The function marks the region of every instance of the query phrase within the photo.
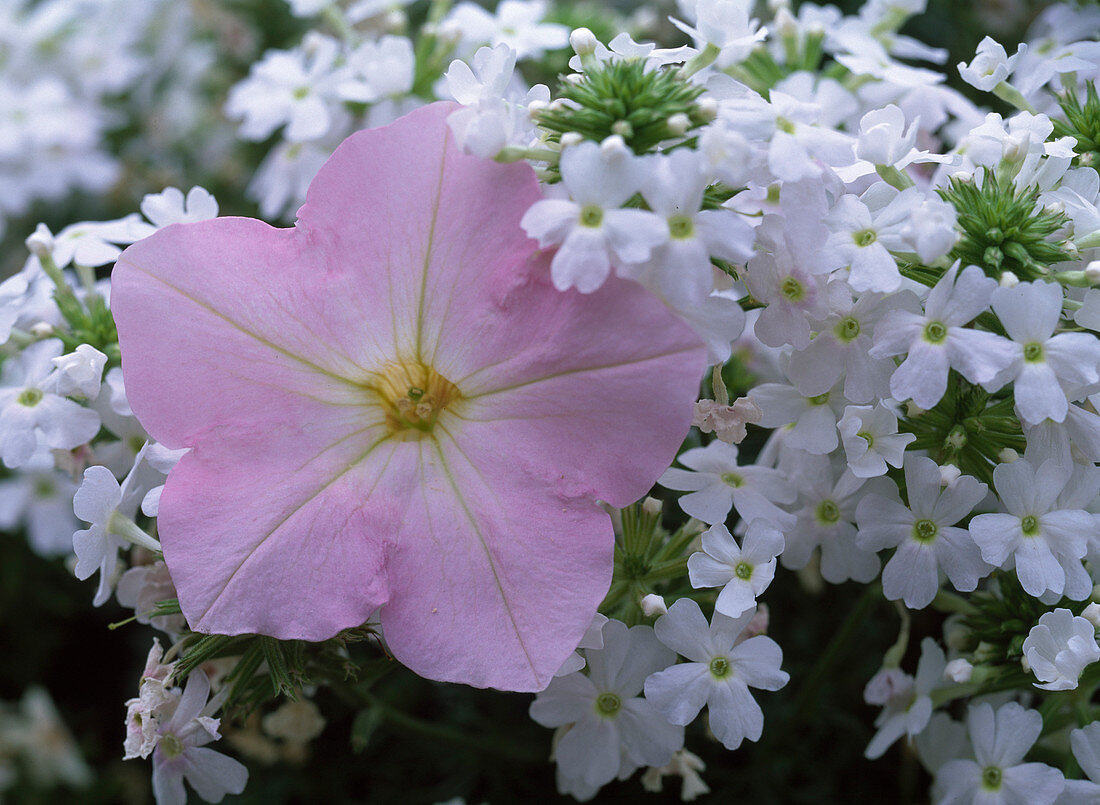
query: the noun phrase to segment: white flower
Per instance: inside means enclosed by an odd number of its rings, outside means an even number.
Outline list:
[[[28,462],[41,444],[55,449],[70,450],[87,442],[95,436],[100,426],[100,417],[95,411],[54,393],[52,383],[53,359],[59,357],[63,348],[60,340],[50,339],[29,345],[18,358],[5,360],[3,370],[3,384],[0,388],[0,455],[5,465],[13,469]]]
[[[205,714],[210,687],[205,673],[198,669],[189,675],[185,689],[167,723],[158,724],[158,735],[153,756],[153,789],[158,805],[185,805],[187,800],[184,784],[185,778],[202,799],[208,802],[220,802],[227,793],[238,794],[244,790],[249,773],[243,764],[204,745],[220,737],[218,720]]]
[[[998,287],[993,295],[992,306],[1015,345],[1016,356],[1013,364],[997,380],[1012,380],[1016,408],[1022,419],[1031,424],[1036,424],[1048,418],[1061,423],[1066,417],[1069,408],[1063,385],[1090,385],[1100,380],[1100,341],[1088,333],[1054,333],[1060,322],[1063,298],[1062,288],[1058,283],[1039,280],[1010,287]]]
[[[933,708],[930,693],[942,683],[946,662],[944,653],[932,638],[925,638],[921,644],[921,654],[915,678],[896,669],[884,669],[869,681],[864,694],[865,700],[870,704],[880,704],[884,707],[874,722],[878,730],[869,743],[864,754],[869,759],[880,758],[894,742],[904,735],[913,737],[921,733],[929,723]]]
[[[1013,361],[1015,352],[1011,342],[992,333],[964,327],[988,307],[997,283],[984,275],[979,268],[971,266],[962,271],[956,283],[957,266],[951,268],[929,293],[923,316],[904,310],[889,311],[876,325],[871,356],[879,358],[909,353],[891,377],[891,395],[898,400],[912,399],[920,408],[931,409],[946,392],[949,368],[955,368],[970,382],[982,384],[989,383]]]
[[[710,524],[724,522],[731,508],[735,508],[746,523],[761,517],[785,531],[794,525],[795,518],[774,504],[778,503],[792,503],[795,498],[795,490],[779,471],[759,466],[739,466],[737,462],[738,451],[735,446],[716,440],[704,447],[690,449],[679,456],[678,461],[690,470],[670,468],[658,479],[658,483],[666,488],[690,492],[679,499],[681,508],[688,514]]]
[[[623,766],[632,769],[642,765],[663,766],[683,744],[683,727],[670,725],[652,703],[640,697],[646,677],[674,662],[675,654],[660,644],[650,627],[638,626],[628,629],[622,622],[611,620],[603,628],[604,649],[585,650],[590,675],[578,672],[564,677],[555,677],[530,705],[530,716],[538,723],[549,728],[571,725],[558,740],[555,751],[559,771],[565,778],[576,778],[586,787],[596,789],[615,778]]]
[[[80,344],[73,353],[53,358],[52,362],[57,370],[54,379],[57,394],[64,396],[78,395],[93,401],[98,397],[104,368],[108,360],[106,355],[88,344]]]
[[[1094,721],[1083,728],[1073,730],[1070,735],[1071,748],[1074,757],[1089,780],[1067,780],[1063,793],[1057,801],[1057,805],[1092,805],[1100,800],[1100,722]]]
[[[827,286],[831,312],[817,328],[818,332],[805,348],[792,353],[788,370],[791,380],[804,395],[811,396],[826,393],[844,377],[843,395],[854,403],[866,403],[889,395],[889,381],[895,364],[890,358],[874,358],[869,355],[873,329],[880,318],[892,309],[919,310],[919,299],[909,291],[886,295],[866,292],[853,302],[848,284],[837,279]]]
[[[788,682],[790,676],[781,669],[782,651],[772,638],[760,635],[738,640],[755,614],[755,609],[746,610],[739,618],[729,618],[716,611],[709,626],[698,604],[692,599],[685,598],[674,602],[667,615],[658,619],[654,627],[658,640],[690,661],[672,666],[647,678],[645,682],[646,697],[674,724],[687,725],[696,718],[704,705],[708,707],[710,729],[726,749],[734,750],[746,739],[756,742],[762,734],[764,715],[747,688],[778,690]]]
[[[147,461],[148,450],[147,446],[139,452],[132,469],[120,485],[110,470],[98,465],[87,468],[84,473],[84,480],[73,499],[73,507],[77,516],[91,524],[90,528],[73,533],[73,543],[77,558],[74,574],[83,581],[99,570],[101,575],[97,592],[93,603],[98,607],[107,600],[118,569],[118,549],[131,542],[158,552],[160,545],[132,521],[143,497],[150,488],[160,482],[164,476]]]
[[[53,457],[46,448],[42,448],[10,478],[0,481],[0,530],[10,531],[24,523],[32,550],[44,557],[68,556],[72,550],[71,534],[77,525],[72,509],[72,498],[77,488],[68,475],[55,469]]]
[[[860,120],[860,133],[855,152],[857,157],[877,165],[905,167],[899,164],[914,151],[920,119],[914,121],[905,130],[905,115],[895,104],[889,104],[885,108],[869,111]]]
[[[1014,561],[1018,578],[1025,591],[1037,597],[1049,592],[1079,600],[1087,598],[1092,590],[1092,582],[1080,560],[1086,555],[1088,540],[1097,536],[1097,524],[1088,512],[1075,508],[1059,508],[1058,497],[1070,476],[1070,469],[1048,459],[1036,469],[1027,459],[1020,459],[1010,464],[999,464],[992,475],[998,496],[1008,513],[988,513],[975,516],[969,526],[971,535],[980,548],[984,561],[1003,568],[1011,557]]]
[[[820,572],[825,581],[836,584],[852,579],[864,583],[874,580],[881,565],[876,553],[862,549],[856,543],[855,513],[858,502],[867,493],[890,483],[884,480],[874,481],[870,486],[847,470],[835,475],[826,456],[799,455],[791,480],[798,486],[801,509],[797,510],[798,523],[785,534],[785,546],[780,559],[785,568],[800,569],[809,563],[815,548],[820,548]]]
[[[714,270],[709,258],[716,257],[735,264],[744,263],[753,253],[754,230],[738,214],[726,209],[701,210],[704,192],[711,179],[700,154],[688,149],[680,149],[667,154],[648,157],[644,163],[645,178],[640,190],[650,209],[667,221],[670,239],[656,248],[649,261],[628,270],[624,266],[618,273],[638,281],[650,288],[676,308],[698,306],[711,292],[714,285]]]
[[[642,179],[641,165],[619,137],[612,137],[602,145],[587,141],[565,149],[560,162],[562,183],[569,191],[572,200],[543,199],[531,206],[521,219],[521,227],[543,247],[560,244],[551,264],[551,278],[556,288],[563,291],[573,287],[582,293],[590,293],[601,287],[610,273],[612,254],[624,263],[641,263],[648,259],[653,249],[668,240],[669,230],[666,221],[653,213],[637,209],[618,209],[640,188]]]
[[[286,125],[284,136],[287,141],[296,143],[319,139],[329,132],[332,125],[338,89],[347,74],[346,68],[336,67],[341,45],[335,40],[312,31],[306,35],[298,49],[289,51],[272,50],[266,53],[261,61],[253,64],[248,77],[230,89],[225,110],[231,118],[243,118],[239,135],[247,140],[263,141],[281,126]]]
[[[849,406],[844,409],[844,415],[837,424],[849,468],[854,475],[863,479],[884,475],[887,471],[887,465],[901,467],[906,446],[916,440],[915,434],[899,433],[897,416],[889,407],[880,402],[874,406]]]
[[[963,476],[945,489],[941,489],[939,468],[932,459],[909,454],[903,463],[909,507],[876,494],[866,495],[857,506],[856,514],[859,527],[857,542],[863,549],[878,550],[897,547],[882,573],[883,593],[888,600],[902,599],[911,609],[920,609],[931,603],[940,587],[940,571],[944,572],[957,590],[970,592],[975,589],[978,581],[992,570],[982,557],[977,545],[966,529],[954,527],[986,496],[987,486],[970,476]]]
[[[155,227],[162,228],[173,223],[187,223],[212,219],[218,216],[219,208],[216,199],[205,189],[199,186],[193,186],[184,197],[183,191],[175,187],[168,187],[158,194],[146,194],[141,203],[141,211]]]
[[[695,5],[696,20],[694,28],[678,20],[671,19],[675,25],[694,39],[696,47],[701,49],[708,46],[717,49],[716,65],[720,68],[729,67],[743,60],[757,44],[766,37],[767,30],[759,26],[759,22],[749,16],[751,3],[744,0],[699,0]]]
[[[1015,54],[1009,58],[1004,47],[987,35],[978,45],[976,55],[969,65],[960,61],[958,68],[962,79],[972,86],[986,92],[991,91],[1014,71],[1018,60],[1027,50],[1027,44],[1020,44]]]
[[[412,90],[415,70],[415,58],[411,41],[407,37],[387,35],[376,41],[366,41],[348,55],[347,66],[350,74],[343,79],[337,90],[339,96],[346,100],[362,103],[375,103],[386,98],[407,94]]]
[[[519,59],[536,59],[542,56],[546,50],[554,50],[566,47],[569,42],[569,29],[564,25],[557,23],[542,23],[549,7],[546,0],[504,0],[498,6],[494,15],[472,2],[460,2],[442,24],[447,28],[458,29],[463,41],[460,49],[465,50],[472,45],[488,43],[493,46],[505,44],[516,52]]]
[[[1072,690],[1077,688],[1079,678],[1085,666],[1100,660],[1100,648],[1095,637],[1095,626],[1082,616],[1074,616],[1069,609],[1059,608],[1041,615],[1038,623],[1031,628],[1022,646],[1022,650],[1030,669],[1043,684],[1035,683],[1036,687],[1047,690]]]
[[[784,548],[784,536],[765,520],[753,520],[749,525],[740,548],[724,524],[716,524],[702,534],[702,552],[691,553],[687,561],[689,580],[694,588],[721,587],[715,606],[715,611],[732,618],[738,618],[745,612],[755,607],[757,597],[768,587],[774,576],[777,558]]]
[[[1036,711],[1026,709],[1013,701],[995,710],[989,703],[971,705],[967,724],[975,759],[952,760],[941,766],[935,781],[942,794],[936,805],[961,805],[980,802],[984,805],[1015,805],[1022,802],[1031,805],[1053,805],[1065,785],[1062,772],[1041,763],[1022,763],[1024,757],[1042,731],[1042,716]]]

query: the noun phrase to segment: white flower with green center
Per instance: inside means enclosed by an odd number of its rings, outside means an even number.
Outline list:
[[[946,392],[949,369],[954,368],[972,383],[988,384],[1015,360],[1015,348],[1011,342],[993,333],[965,326],[987,309],[997,283],[984,275],[979,267],[971,266],[960,272],[955,265],[942,277],[926,298],[924,316],[904,310],[889,311],[876,326],[870,356],[877,358],[907,355],[890,378],[891,396],[900,401],[911,399],[921,408],[931,409]]]
[[[997,493],[1006,512],[981,514],[970,520],[970,533],[980,549],[984,560],[997,567],[1010,567],[1013,562],[1021,585],[1028,594],[1038,597],[1047,593],[1083,601],[1092,593],[1093,583],[1081,560],[1086,554],[1089,540],[1098,538],[1098,526],[1092,514],[1078,508],[1062,508],[1057,500],[1070,477],[1070,469],[1052,460],[1045,461],[1037,468],[1024,458],[1011,463],[997,466],[993,476]]]
[[[723,523],[733,507],[746,523],[761,517],[784,531],[794,526],[795,517],[778,507],[777,503],[793,503],[797,494],[783,473],[774,469],[753,465],[739,466],[736,446],[716,440],[706,446],[685,451],[677,460],[688,469],[670,468],[656,482],[669,489],[690,492],[680,498],[679,503],[684,512],[709,524]]]
[[[570,199],[549,198],[538,201],[529,208],[520,222],[527,235],[538,240],[540,247],[559,246],[551,264],[551,277],[556,288],[563,291],[573,287],[582,293],[590,293],[601,287],[610,274],[613,256],[619,263],[636,264],[648,260],[653,249],[669,239],[668,222],[650,211],[620,208],[640,189],[642,179],[640,164],[620,137],[614,136],[599,145],[589,140],[563,150],[560,165],[562,184],[569,193]]]
[[[963,475],[942,489],[940,469],[932,459],[909,454],[903,463],[909,506],[903,506],[899,501],[876,494],[866,495],[857,506],[856,515],[859,528],[856,543],[866,550],[897,549],[884,568],[882,576],[883,593],[888,600],[903,600],[911,609],[920,609],[931,603],[940,587],[940,573],[945,573],[957,590],[969,592],[975,589],[978,581],[991,571],[992,567],[985,562],[974,540],[966,529],[955,527],[985,496],[988,490],[985,484],[970,476]]]
[[[734,264],[744,263],[753,253],[754,230],[742,217],[728,209],[701,210],[705,190],[713,178],[699,152],[681,148],[666,154],[648,157],[643,163],[646,169],[641,192],[650,209],[666,220],[670,235],[669,240],[655,249],[650,260],[636,267],[624,267],[619,270],[620,275],[635,279],[648,287],[678,309],[698,306],[708,297],[714,286],[713,256]]]
[[[659,641],[689,660],[649,676],[644,683],[646,696],[673,724],[687,725],[695,719],[704,706],[708,707],[708,724],[715,736],[728,749],[734,750],[745,740],[758,741],[763,731],[763,713],[749,691],[749,687],[772,691],[783,688],[790,676],[780,669],[783,652],[774,640],[761,634],[742,640],[742,634],[756,613],[754,607],[734,619],[716,612],[709,625],[698,604],[692,599],[684,598],[675,602],[666,614],[657,620],[654,629]]]
[[[998,380],[1013,380],[1013,392],[1017,411],[1025,422],[1034,425],[1048,418],[1063,423],[1069,410],[1065,386],[1088,386],[1100,380],[1100,340],[1087,333],[1055,333],[1061,320],[1063,292],[1059,283],[1039,280],[1031,283],[1021,283],[1014,287],[998,287],[992,296],[992,307],[1014,343],[1016,354],[1014,362]]]
[[[893,309],[919,310],[919,299],[909,291],[884,296],[877,293],[865,293],[853,302],[849,286],[844,281],[834,280],[828,286],[831,313],[817,328],[817,332],[807,347],[792,354],[788,370],[791,380],[804,395],[811,396],[827,392],[843,378],[843,394],[851,402],[863,404],[889,396],[889,380],[894,368],[894,361],[888,358],[873,358],[869,354],[874,326],[881,317]]]
[[[7,467],[16,468],[28,462],[40,447],[70,450],[87,442],[95,436],[100,426],[100,417],[96,412],[55,393],[54,358],[60,357],[63,349],[61,341],[56,338],[35,343],[26,348],[18,358],[10,358],[4,363],[2,385],[0,389],[0,456]]]
[[[759,424],[767,428],[787,427],[783,443],[789,447],[817,455],[826,455],[838,447],[837,431],[837,415],[846,401],[838,388],[811,396],[806,396],[793,386],[779,383],[764,383],[754,388],[748,395],[763,412]]]
[[[529,711],[533,720],[545,727],[571,726],[561,736],[554,750],[560,775],[580,783],[569,788],[596,789],[612,780],[625,768],[629,772],[642,765],[663,766],[683,744],[683,728],[668,723],[651,702],[640,697],[646,677],[674,662],[675,654],[660,644],[649,626],[627,627],[619,621],[611,620],[603,626],[603,649],[584,649],[589,675],[580,671],[553,679],[547,688],[538,694]]]
[[[822,577],[830,583],[837,584],[852,579],[864,583],[872,581],[879,572],[880,562],[875,552],[862,549],[856,543],[855,511],[859,500],[868,493],[888,486],[890,482],[884,479],[867,482],[846,470],[834,470],[828,457],[801,454],[792,473],[792,480],[798,488],[801,507],[796,513],[798,518],[796,526],[785,534],[785,547],[780,559],[785,568],[801,569],[810,562],[815,548],[820,548],[820,568]]]
[[[784,536],[766,521],[758,519],[750,522],[741,547],[723,524],[715,525],[702,534],[702,552],[695,552],[687,559],[689,580],[694,588],[722,587],[715,605],[716,611],[733,619],[755,607],[757,597],[768,587],[774,576],[777,557],[784,549]]]
[[[1040,762],[1023,763],[1024,758],[1042,731],[1043,721],[1039,712],[1027,709],[1012,701],[995,710],[988,702],[970,706],[967,725],[974,753],[974,760],[965,759],[953,760],[943,765],[936,774],[936,786],[942,793],[936,805],[961,805],[975,803],[986,805],[1015,805],[1022,802],[1031,805],[1053,805],[1066,785],[1061,771]]]
[[[884,403],[880,402],[874,406],[849,406],[844,409],[844,416],[837,422],[849,469],[856,477],[867,478],[884,475],[887,471],[887,465],[899,468],[903,465],[905,448],[917,438],[913,433],[898,433],[898,422],[896,414]]]

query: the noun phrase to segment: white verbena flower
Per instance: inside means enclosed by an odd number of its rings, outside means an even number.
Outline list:
[[[712,732],[727,749],[736,749],[746,738],[754,742],[760,738],[763,728],[763,713],[749,691],[749,687],[777,691],[787,683],[789,675],[780,669],[783,652],[774,640],[761,634],[740,640],[743,632],[755,614],[755,609],[749,609],[738,618],[729,618],[716,611],[709,625],[698,604],[693,599],[683,598],[674,603],[667,614],[657,620],[654,630],[661,642],[688,660],[651,675],[645,681],[645,695],[673,724],[686,725],[694,720],[704,706],[708,707],[708,723]]]
[[[766,521],[757,519],[750,522],[740,547],[724,525],[716,524],[702,534],[702,551],[691,554],[687,561],[689,580],[694,588],[721,587],[715,606],[716,611],[731,618],[738,618],[745,612],[755,607],[756,599],[769,585],[773,579],[778,555],[784,550],[784,536]]]
[[[1008,702],[994,711],[992,705],[985,703],[970,706],[967,724],[975,760],[961,759],[946,762],[939,770],[935,781],[942,794],[936,805],[962,805],[980,801],[988,805],[1013,805],[1026,802],[1030,805],[1053,805],[1066,783],[1061,772],[1042,763],[1022,763],[1023,759],[1042,731],[1042,717],[1037,711],[1029,710],[1014,702]]]
[[[1041,615],[1037,624],[1031,628],[1022,646],[1023,653],[1031,670],[1043,684],[1035,683],[1036,687],[1047,690],[1072,690],[1077,688],[1079,678],[1085,666],[1100,660],[1100,647],[1097,643],[1093,624],[1083,617],[1073,615],[1069,609],[1059,608]]]

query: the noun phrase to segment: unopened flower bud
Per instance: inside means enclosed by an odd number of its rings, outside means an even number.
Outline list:
[[[572,74],[567,74],[562,77],[562,80],[574,84],[580,84],[584,79],[584,75],[577,73],[570,73]]]
[[[549,109],[549,102],[540,99],[536,99],[528,102],[528,115],[533,119],[538,115]]]
[[[1026,655],[1022,655],[1020,660],[1022,668],[1025,674],[1029,674],[1031,672],[1031,668],[1030,664]]]
[[[927,412],[925,410],[912,401],[908,401],[906,404],[906,416],[909,418],[917,417]]]
[[[640,605],[644,614],[648,617],[652,617],[667,614],[667,606],[663,598],[659,595],[651,593],[644,596],[641,600]]]
[[[1007,464],[1015,462],[1019,457],[1018,452],[1012,448],[1008,447],[1004,447],[998,454],[998,461]]]
[[[619,120],[612,124],[611,129],[613,133],[624,138],[633,136],[634,131],[632,125],[627,120]]]
[[[392,9],[384,15],[382,26],[384,30],[394,32],[400,32],[405,30],[408,24],[408,18],[406,13],[400,9]]]
[[[55,243],[53,236],[49,229],[44,223],[39,223],[33,233],[25,239],[25,245],[30,252],[40,259],[44,259],[50,255],[54,249]]]
[[[641,508],[644,513],[652,517],[660,516],[662,509],[662,503],[659,499],[649,496],[648,496],[642,501]]]
[[[712,98],[707,97],[699,100],[696,104],[697,114],[702,118],[707,121],[715,119],[718,113],[718,102]]]
[[[691,128],[691,121],[687,114],[682,113],[676,113],[670,116],[667,121],[667,125],[671,133],[677,136],[682,136]]]
[[[1090,261],[1084,271],[1085,279],[1092,285],[1100,284],[1100,261]]]
[[[1091,623],[1092,623],[1095,628],[1100,629],[1100,603],[1092,602],[1081,612],[1081,617],[1083,617]]]
[[[53,336],[55,332],[53,325],[47,322],[38,322],[31,326],[30,331],[33,336],[38,339],[45,339]]]
[[[790,13],[789,9],[784,7],[780,9],[776,15],[774,22],[774,27],[781,37],[797,37],[799,30],[798,23],[795,17]]]
[[[623,136],[616,134],[612,134],[603,140],[600,144],[601,155],[607,158],[622,158],[631,152],[626,144]]]
[[[1020,281],[1016,274],[1010,271],[1005,271],[1001,273],[999,280],[1000,287],[1011,288],[1016,287]]]
[[[560,139],[560,143],[563,148],[579,145],[584,139],[580,133],[576,132],[565,132]]]
[[[974,667],[970,662],[962,658],[958,658],[947,663],[944,670],[944,678],[949,679],[956,683],[964,683],[969,681],[973,673]]]
[[[950,486],[961,476],[961,472],[959,468],[952,464],[945,464],[939,467],[940,479],[941,486],[946,487]]]
[[[597,38],[591,30],[585,27],[574,29],[570,34],[569,39],[570,45],[578,56],[582,56],[594,53],[599,43]]]

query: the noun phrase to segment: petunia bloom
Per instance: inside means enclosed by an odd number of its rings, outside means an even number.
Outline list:
[[[125,251],[115,268],[112,298],[130,407],[152,436],[170,448],[192,448],[170,474],[160,502],[158,531],[184,615],[195,631],[321,641],[365,621],[377,608],[388,645],[398,660],[427,678],[518,690],[541,690],[581,639],[611,581],[613,537],[610,520],[596,500],[623,507],[642,495],[671,460],[688,427],[706,352],[693,333],[639,285],[614,279],[592,295],[554,290],[547,261],[518,226],[522,213],[540,197],[534,172],[524,164],[502,165],[461,153],[444,122],[453,105],[437,104],[346,140],[316,176],[294,228],[279,230],[252,219],[228,218],[168,227]]]

